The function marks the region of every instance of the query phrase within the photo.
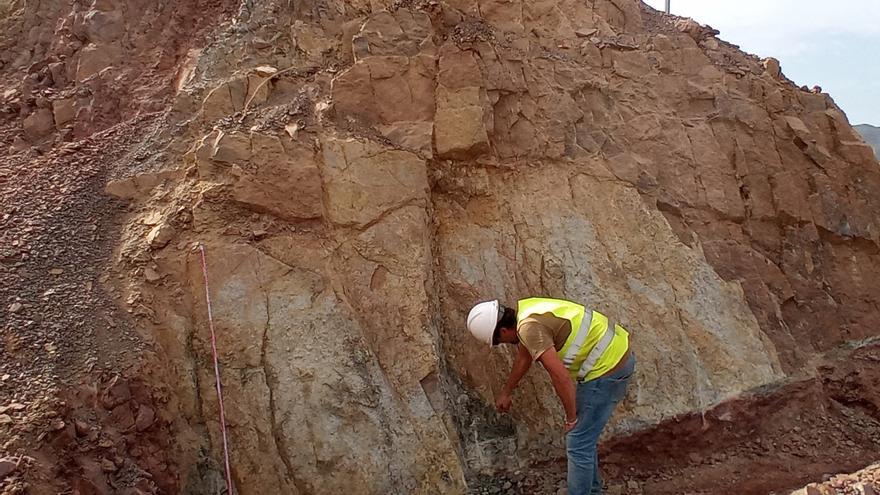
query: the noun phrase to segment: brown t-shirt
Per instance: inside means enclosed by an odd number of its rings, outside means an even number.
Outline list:
[[[542,314],[532,314],[519,323],[517,330],[520,342],[529,352],[533,360],[537,360],[543,353],[552,347],[557,351],[562,348],[571,332],[571,322],[567,319],[558,317],[550,312]]]

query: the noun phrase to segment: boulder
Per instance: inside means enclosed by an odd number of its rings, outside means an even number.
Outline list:
[[[54,118],[52,111],[46,108],[39,108],[23,120],[23,126],[25,135],[30,141],[35,141],[45,137],[52,133],[55,129]]]
[[[75,100],[72,98],[64,98],[62,99],[54,100],[52,104],[53,106],[53,115],[56,128],[60,129],[73,120],[76,113]]]

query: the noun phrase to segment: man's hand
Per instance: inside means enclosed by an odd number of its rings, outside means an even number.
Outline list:
[[[567,434],[574,429],[578,422],[578,421],[577,417],[572,421],[566,420],[564,424],[564,433]]]
[[[505,413],[509,411],[511,407],[512,403],[511,398],[508,394],[502,393],[496,401],[496,409],[501,413]]]
[[[532,360],[528,351],[521,343],[518,347],[517,355],[514,361],[513,367],[510,373],[509,377],[496,402],[496,407],[499,412],[504,413],[508,412],[511,407],[511,395],[520,381],[532,364]]]

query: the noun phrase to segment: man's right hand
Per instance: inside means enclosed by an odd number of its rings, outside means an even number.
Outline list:
[[[509,411],[511,407],[512,403],[510,396],[506,394],[501,394],[496,401],[496,407],[498,412],[505,413]]]

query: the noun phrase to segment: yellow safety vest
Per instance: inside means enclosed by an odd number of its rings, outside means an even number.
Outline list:
[[[557,354],[568,369],[572,378],[578,381],[587,381],[597,378],[616,366],[628,349],[628,333],[621,325],[611,324],[606,316],[596,311],[590,311],[588,319],[585,307],[579,304],[564,300],[545,298],[530,298],[518,301],[517,326],[530,315],[551,313],[558,317],[569,320],[571,324],[571,331],[562,348],[557,350]]]

